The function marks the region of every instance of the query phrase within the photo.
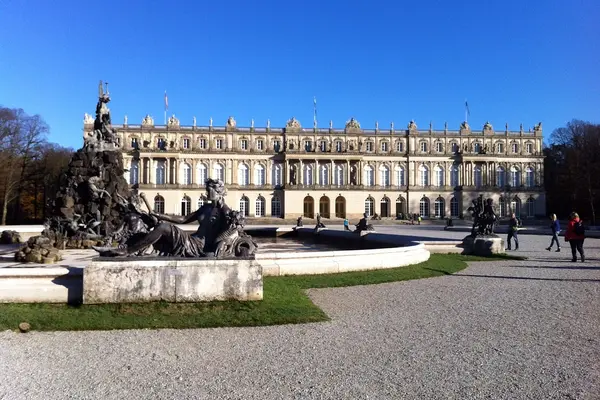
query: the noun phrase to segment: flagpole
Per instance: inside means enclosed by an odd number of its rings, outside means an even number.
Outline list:
[[[317,129],[317,119],[316,102],[316,97],[314,97],[313,100],[313,120],[314,128]]]

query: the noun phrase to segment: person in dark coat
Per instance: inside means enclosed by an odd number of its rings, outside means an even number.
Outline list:
[[[552,237],[550,246],[545,250],[551,251],[552,247],[556,241],[557,248],[556,252],[560,252],[561,248],[560,249],[560,244],[558,236],[560,232],[560,224],[558,219],[557,218],[556,214],[552,214],[551,217],[551,221],[552,221],[550,226],[552,231]]]
[[[518,250],[519,246],[518,235],[518,227],[519,223],[515,213],[512,213],[511,219],[510,219],[509,223],[509,227],[507,239],[507,250],[511,250],[512,239],[514,239],[515,243],[515,250]]]
[[[579,216],[576,212],[572,212],[570,217],[565,234],[565,241],[569,243],[571,247],[572,255],[572,262],[577,262],[577,251],[580,255],[581,261],[585,263],[585,256],[583,246],[585,235],[584,233],[578,233],[576,230],[576,226],[581,223]]]

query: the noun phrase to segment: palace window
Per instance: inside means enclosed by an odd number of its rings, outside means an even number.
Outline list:
[[[441,153],[443,152],[443,143],[439,142],[437,142],[436,145],[436,152]]]
[[[206,182],[207,178],[207,168],[206,164],[202,163],[201,163],[197,165],[197,183],[202,185]]]
[[[535,203],[534,199],[530,197],[530,198],[527,199],[526,204],[526,209],[527,217],[534,217],[535,215]]]
[[[365,212],[369,218],[370,217],[373,216],[374,210],[374,200],[372,197],[368,197],[365,201]]]
[[[183,145],[182,143],[183,149],[189,149],[190,147],[190,139],[188,138],[184,138],[183,141]]]
[[[429,172],[428,168],[424,165],[419,166],[420,184],[422,186],[428,186],[429,184]]]
[[[430,215],[430,202],[428,198],[427,197],[423,197],[419,202],[419,206],[420,216],[425,217],[429,217]]]
[[[474,184],[476,188],[481,188],[483,183],[482,174],[482,170],[481,166],[477,165],[474,168]]]
[[[264,146],[264,141],[259,139],[259,140],[256,141],[256,146],[257,150],[262,151]]]
[[[224,169],[222,165],[218,163],[216,164],[215,164],[213,168],[215,180],[216,179],[223,181],[225,184],[224,175]]]
[[[388,142],[384,141],[382,142],[381,143],[381,151],[383,152],[387,152],[388,150]]]
[[[203,195],[201,195],[198,200],[197,204],[197,208],[199,209],[207,202],[207,198]]]
[[[521,214],[521,199],[515,196],[511,202],[511,208],[512,212],[516,214],[516,217],[520,218]]]
[[[454,142],[453,142],[451,146],[452,151],[453,153],[457,153],[459,151],[458,144]]]
[[[335,143],[336,147],[336,151],[338,152],[342,152],[342,142],[340,141],[336,141]]]
[[[158,138],[157,141],[157,149],[162,150],[166,150],[166,144],[167,146],[166,140],[162,138]]]
[[[275,140],[273,143],[274,147],[274,151],[276,152],[280,152],[281,150],[281,142],[279,140]]]
[[[534,153],[533,152],[533,147],[531,143],[527,143],[526,146],[526,152],[530,154]]]
[[[396,144],[396,151],[399,152],[404,152],[404,142],[400,141],[397,141]]]
[[[129,183],[133,185],[139,183],[139,161],[137,160],[132,160],[129,172]]]
[[[474,152],[475,154],[479,154],[481,151],[481,144],[477,142],[475,143],[474,144]]]
[[[305,164],[304,167],[304,185],[312,185],[313,183],[313,168],[311,164]]]
[[[373,186],[374,184],[374,172],[372,167],[368,165],[364,167],[364,181],[366,186]]]
[[[401,166],[399,166],[395,168],[395,182],[396,186],[405,186],[405,169]]]
[[[132,138],[131,141],[131,147],[134,149],[139,149],[138,139],[136,138]]]
[[[517,143],[513,143],[511,146],[512,153],[518,153],[518,145]]]
[[[529,167],[528,166],[525,170],[525,186],[529,188],[531,188],[535,186],[535,176],[533,168]]]
[[[369,141],[367,141],[366,144],[366,151],[368,152],[372,152],[373,150],[373,143]]]
[[[281,217],[281,202],[278,196],[274,196],[271,201],[271,216],[274,217]]]
[[[261,196],[259,196],[256,201],[255,204],[255,216],[258,217],[263,217],[265,214],[265,199]]]
[[[458,165],[453,165],[451,166],[450,175],[450,185],[453,187],[455,187],[459,186],[459,169]]]
[[[435,176],[435,186],[444,186],[444,174],[445,172],[443,168],[438,165],[434,168]]]
[[[215,145],[216,149],[223,149],[223,140],[221,139],[216,139],[215,141]]]
[[[242,163],[238,167],[238,184],[241,186],[245,186],[249,184],[249,169],[247,165]]]
[[[445,203],[443,198],[439,197],[434,201],[434,215],[436,218],[440,218],[444,216]]]
[[[181,204],[181,214],[182,216],[186,216],[190,214],[191,212],[191,200],[188,196],[184,196],[182,199]]]
[[[520,186],[520,171],[517,167],[513,166],[510,171],[510,177],[511,183],[510,181],[511,186],[516,188]]]
[[[163,160],[159,160],[158,162],[157,160],[156,173],[156,184],[163,185],[166,183],[166,173],[165,175],[166,169],[166,162]]]
[[[244,150],[248,150],[248,140],[244,139],[240,140],[240,149],[246,151]]]
[[[206,147],[206,139],[202,138],[200,139],[199,140],[199,148],[202,149],[206,149],[207,145]]]
[[[183,184],[188,185],[192,184],[192,170],[190,164],[186,163],[183,163],[181,167],[182,170]]]
[[[309,152],[312,151],[312,141],[308,140],[305,140],[304,143],[304,147],[305,151]]]
[[[265,169],[263,165],[259,164],[258,163],[255,167],[255,179],[254,184],[257,185],[263,185],[266,183],[265,180]]]
[[[505,197],[500,197],[499,200],[499,217],[506,217],[507,215],[506,204],[506,200],[503,198]]]
[[[498,167],[496,171],[496,186],[500,188],[502,188],[506,186],[506,172],[504,168],[502,167]]]
[[[319,165],[319,185],[329,185],[329,174],[330,168],[329,164],[321,164],[323,165]]]
[[[424,153],[428,151],[427,148],[427,142],[423,141],[421,142],[420,143],[420,151]]]
[[[504,143],[500,142],[497,145],[497,153],[502,154],[504,153]]]
[[[154,211],[155,213],[164,214],[165,212],[165,201],[163,197],[159,195],[156,195],[154,199]]]
[[[451,216],[454,217],[459,217],[459,203],[457,198],[455,197],[453,197],[450,202],[450,208]]]
[[[386,187],[390,186],[390,168],[384,165],[380,167],[380,185]]]
[[[282,168],[281,164],[273,164],[272,167],[272,184],[276,186],[280,186],[282,183]]]
[[[239,212],[241,215],[246,217],[249,216],[249,200],[246,196],[242,196],[239,203]]]
[[[334,185],[340,186],[344,184],[344,174],[343,167],[340,165],[336,165],[334,169]]]
[[[322,140],[321,142],[320,140],[319,147],[321,152],[325,152],[327,149],[327,145],[326,141]]]

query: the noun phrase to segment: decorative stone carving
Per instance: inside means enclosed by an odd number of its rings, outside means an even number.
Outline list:
[[[227,119],[226,127],[231,128],[235,128],[237,124],[237,123],[233,116],[229,116],[228,121]]]
[[[534,132],[541,132],[542,130],[542,122],[539,122],[538,124],[534,126]]]
[[[290,128],[297,129],[301,128],[301,125],[299,121],[294,117],[293,117],[287,121],[286,124],[286,128]]]
[[[483,195],[479,195],[478,199],[472,201],[472,205],[466,210],[471,212],[474,220],[472,229],[471,236],[492,235],[494,234],[494,229],[497,223],[497,217],[493,209],[493,201],[491,198],[487,199],[484,206]]]
[[[142,126],[154,126],[154,119],[148,114],[147,114],[142,121]]]
[[[493,130],[493,127],[489,121],[486,121],[486,122],[483,127],[484,131],[489,131]]]
[[[467,121],[463,121],[460,126],[460,129],[463,130],[470,130],[470,127]]]
[[[225,188],[223,182],[219,180],[207,179],[206,184],[206,195],[210,203],[205,204],[193,213],[187,216],[173,216],[158,214],[151,211],[150,215],[160,221],[164,221],[156,226],[151,232],[141,235],[122,248],[100,247],[93,247],[102,256],[121,256],[134,255],[152,245],[159,255],[175,257],[213,257],[217,258],[234,257],[248,257],[253,256],[257,249],[257,245],[252,238],[243,231],[244,219],[240,213],[229,208],[224,202]],[[174,225],[198,221],[199,225],[197,231],[191,234]]]
[[[333,123],[331,119],[329,123],[329,128],[332,129],[333,129]]]
[[[360,124],[356,119],[352,117],[349,121],[346,122],[345,128],[348,129],[361,129],[361,125]]]
[[[168,119],[168,126],[171,127],[179,127],[180,123],[179,119],[176,118],[174,114]]]
[[[83,121],[85,125],[89,125],[94,123],[94,121],[93,117],[89,114],[85,113],[84,116],[84,121]]]
[[[413,121],[415,120],[411,120],[408,125],[407,128],[412,131],[413,130],[417,130],[417,126],[415,122]]]

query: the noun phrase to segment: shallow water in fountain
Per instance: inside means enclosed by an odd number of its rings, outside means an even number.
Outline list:
[[[292,238],[255,237],[254,238],[258,245],[258,250],[257,252],[262,254],[269,253],[298,252],[307,252],[324,251],[339,250],[339,247],[324,243],[319,243],[312,241],[300,240]]]

